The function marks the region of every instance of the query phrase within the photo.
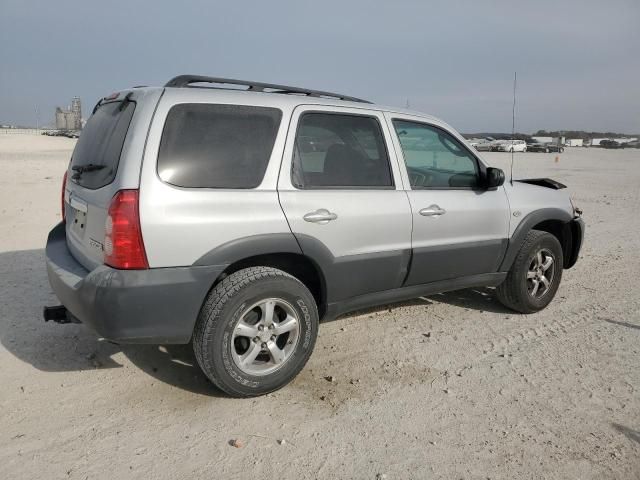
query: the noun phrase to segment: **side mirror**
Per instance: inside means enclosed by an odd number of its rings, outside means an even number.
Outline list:
[[[505,175],[502,169],[492,167],[488,167],[486,173],[486,184],[487,188],[495,188],[503,185],[505,180]]]

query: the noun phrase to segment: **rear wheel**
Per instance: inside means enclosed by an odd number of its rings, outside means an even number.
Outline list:
[[[532,230],[527,235],[518,253],[504,282],[496,288],[498,300],[507,307],[522,313],[534,313],[546,307],[553,299],[561,281],[563,265],[563,257],[561,245],[554,235],[542,231]]]
[[[290,382],[305,365],[314,347],[318,329],[318,315],[314,298],[304,284],[286,272],[268,267],[251,267],[234,273],[223,280],[211,291],[201,311],[194,331],[193,344],[196,358],[202,370],[217,387],[233,397],[246,397],[262,395],[278,389]]]

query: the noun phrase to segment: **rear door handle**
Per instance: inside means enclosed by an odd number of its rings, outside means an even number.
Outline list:
[[[325,224],[338,218],[337,214],[333,213],[326,209],[319,209],[315,211],[308,213],[303,216],[303,219],[308,222],[316,223],[321,224]]]
[[[446,210],[441,208],[437,204],[433,204],[428,207],[424,208],[419,211],[420,214],[424,216],[440,216],[446,213]]]

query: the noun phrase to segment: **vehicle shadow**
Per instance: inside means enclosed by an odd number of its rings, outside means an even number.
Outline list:
[[[190,345],[118,345],[101,339],[91,330],[82,325],[73,324],[59,325],[52,322],[45,323],[42,318],[42,306],[59,304],[48,283],[44,259],[44,249],[0,253],[0,342],[5,349],[16,357],[41,371],[52,372],[79,371],[118,368],[123,367],[116,357],[121,353],[141,370],[160,381],[194,393],[211,396],[226,396],[210,383],[198,366]],[[435,301],[472,309],[502,313],[510,312],[494,299],[491,289],[471,289],[418,298],[403,302],[356,311],[341,317],[351,317],[403,306],[430,305]]]
[[[612,423],[613,428],[624,435],[629,439],[635,442],[640,444],[640,431],[632,429],[616,423]]]
[[[626,322],[617,321],[609,319],[603,318],[601,319],[611,324],[622,326],[633,329],[640,329],[640,325],[638,325]]]
[[[517,313],[505,307],[499,302],[495,296],[495,289],[487,287],[480,287],[471,289],[459,290],[438,294],[434,294],[396,303],[386,304],[359,310],[342,315],[338,317],[340,319],[369,314],[400,307],[419,306],[427,306],[436,303],[444,303],[481,312],[488,312],[504,314],[512,314],[517,315]]]
[[[516,315],[517,313],[502,305],[497,299],[495,295],[495,288],[485,287],[480,287],[463,290],[459,290],[433,295],[426,297],[435,301],[473,310],[483,311],[495,313],[508,314],[512,314]]]
[[[0,253],[0,342],[5,349],[16,357],[41,371],[50,372],[81,371],[99,369],[121,368],[122,364],[117,361],[117,354],[122,353],[137,367],[149,375],[163,382],[191,392],[211,396],[224,396],[224,394],[210,383],[198,367],[190,345],[117,345],[101,339],[91,330],[82,325],[71,324],[61,325],[51,322],[45,323],[42,317],[42,306],[59,304],[48,283],[44,259],[44,249],[7,252]]]

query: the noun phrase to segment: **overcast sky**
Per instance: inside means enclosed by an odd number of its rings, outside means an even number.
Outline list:
[[[405,106],[441,117],[462,132],[510,131],[513,71],[518,71],[517,131],[532,132],[541,129],[577,129],[601,131],[640,132],[640,1],[508,1],[480,2],[386,0],[382,1],[316,0],[218,2],[212,1],[124,1],[58,0],[54,1],[0,0],[0,123],[35,124],[37,106],[42,123],[52,123],[55,105],[67,106],[74,95],[81,96],[85,116],[99,97],[133,85],[161,85],[176,74],[191,73],[265,81],[340,92],[388,105]]]

